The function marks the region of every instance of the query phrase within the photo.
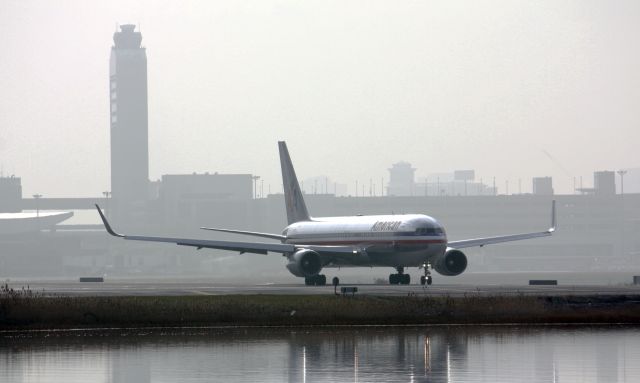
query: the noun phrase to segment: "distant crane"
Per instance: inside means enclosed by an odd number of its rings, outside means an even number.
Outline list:
[[[568,170],[563,166],[562,165],[558,160],[553,157],[550,153],[543,149],[541,149],[541,152],[544,154],[557,166],[569,177],[573,177],[572,176]]]

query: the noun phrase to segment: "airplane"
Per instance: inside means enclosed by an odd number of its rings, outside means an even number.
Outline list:
[[[205,230],[252,236],[277,241],[273,242],[251,242],[127,235],[118,233],[113,230],[99,206],[95,205],[107,232],[113,236],[128,240],[172,243],[199,249],[208,248],[259,254],[278,253],[287,259],[286,267],[294,275],[305,279],[305,284],[319,286],[326,285],[326,276],[320,272],[325,268],[346,267],[392,267],[398,272],[389,275],[389,284],[410,285],[410,275],[404,272],[406,267],[416,267],[425,270],[419,281],[422,286],[432,284],[431,268],[443,276],[455,276],[464,272],[467,266],[467,257],[460,249],[499,243],[551,236],[556,229],[556,212],[555,201],[552,202],[551,227],[545,231],[452,241],[448,241],[445,229],[435,218],[421,214],[414,214],[332,217],[317,218],[311,217],[306,206],[286,144],[278,141],[288,226],[280,234],[202,227]],[[339,279],[335,277],[332,284],[338,285]]]

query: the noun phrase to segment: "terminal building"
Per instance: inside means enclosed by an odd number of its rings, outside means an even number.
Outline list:
[[[305,196],[311,214],[318,217],[363,214],[424,213],[437,218],[445,227],[450,240],[544,230],[549,226],[551,199],[557,200],[558,228],[553,237],[465,249],[469,262],[467,273],[528,271],[543,272],[582,271],[600,272],[629,271],[640,267],[640,194],[600,196],[594,194],[549,196],[528,194],[519,195],[477,196],[339,197],[323,194]],[[263,281],[290,280],[281,258],[276,255],[252,255],[206,249],[199,251],[169,244],[140,243],[109,237],[100,224],[75,229],[69,224],[62,229],[55,226],[41,227],[37,235],[0,235],[0,277],[16,277],[31,273],[47,276],[70,275],[173,275],[227,280],[249,275]],[[169,235],[216,239],[238,240],[237,235],[199,231],[200,226],[219,227],[264,232],[279,233],[286,225],[283,194],[274,194],[259,199],[230,197],[217,192],[212,178],[210,193],[201,193],[184,186],[171,186],[156,203],[157,220],[131,234]],[[384,269],[352,269],[368,282],[389,272]],[[239,178],[239,184],[245,194],[251,194],[250,177]],[[455,281],[455,277],[441,277],[448,281]],[[123,226],[115,225],[114,229],[123,231]]]
[[[168,227],[191,225],[195,227],[217,224],[226,225],[241,225],[250,218],[248,211],[251,207],[253,179],[251,174],[195,174],[163,175],[159,187],[158,203],[162,214],[162,222]]]
[[[607,196],[611,196],[616,194],[615,172],[611,171],[595,171],[594,174],[594,191],[596,195]]]
[[[532,180],[532,193],[535,195],[553,195],[554,193],[553,185],[552,181],[552,177],[534,177]]]
[[[481,180],[475,181],[475,170],[456,170],[452,173],[442,173],[432,174],[424,178],[419,182],[415,182],[415,173],[416,169],[412,167],[410,163],[404,162],[400,162],[395,164],[389,169],[390,179],[387,190],[389,196],[396,196],[400,197],[413,196],[483,196],[496,194],[496,188],[485,185]]]
[[[20,177],[11,176],[9,177],[0,176],[0,213],[5,213],[20,212],[22,208],[22,189]]]

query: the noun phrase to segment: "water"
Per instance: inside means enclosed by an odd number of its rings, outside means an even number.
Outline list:
[[[279,329],[201,329],[47,332],[22,334],[0,333],[0,382],[290,382],[535,382],[640,382],[640,328],[625,327],[375,327],[371,328]]]

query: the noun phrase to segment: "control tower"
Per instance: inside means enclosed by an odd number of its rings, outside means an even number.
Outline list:
[[[110,127],[111,149],[111,189],[114,212],[118,216],[144,207],[149,195],[148,124],[147,83],[147,67],[146,50],[141,45],[142,37],[140,32],[135,32],[135,24],[120,25],[120,31],[116,31],[113,36],[114,44],[111,50],[110,61]]]

